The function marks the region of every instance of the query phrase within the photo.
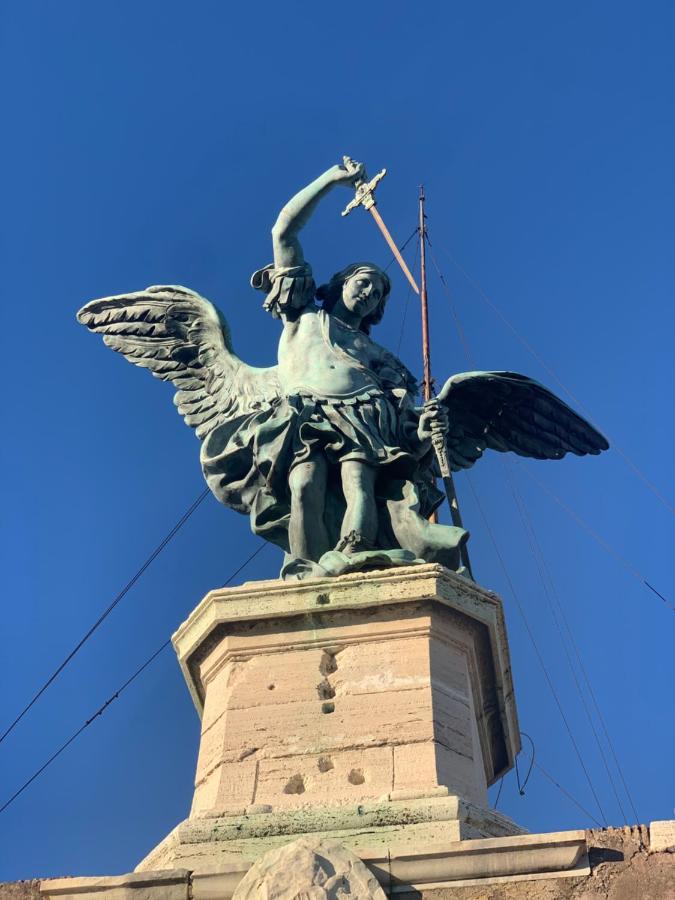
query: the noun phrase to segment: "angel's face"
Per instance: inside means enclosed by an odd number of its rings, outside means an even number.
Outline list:
[[[342,294],[342,300],[347,310],[363,319],[373,313],[382,299],[384,292],[384,284],[380,275],[373,271],[363,270],[357,272],[344,282]]]

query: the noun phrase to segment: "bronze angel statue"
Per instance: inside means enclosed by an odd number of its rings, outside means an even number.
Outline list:
[[[352,263],[317,288],[298,237],[320,200],[337,185],[352,186],[365,174],[362,165],[333,166],[293,197],[281,211],[272,232],[274,262],[255,272],[250,284],[265,294],[263,308],[282,323],[277,365],[267,368],[250,367],[235,354],[228,324],[222,313],[198,293],[181,286],[150,286],[146,290],[90,301],[78,312],[78,321],[102,336],[106,345],[176,388],[174,404],[201,441],[201,463],[208,486],[221,503],[249,516],[253,532],[284,549],[283,578],[299,578],[341,574],[352,569],[434,561],[458,571],[467,532],[462,528],[428,520],[445,495],[436,487],[437,468],[431,437],[446,434],[446,456],[452,470],[471,467],[487,448],[542,459],[561,459],[566,453],[595,454],[609,447],[604,437],[556,396],[528,377],[508,372],[470,372],[451,377],[433,402],[418,406],[416,380],[398,358],[370,338],[371,329],[382,319],[391,288],[388,275],[373,263]]]

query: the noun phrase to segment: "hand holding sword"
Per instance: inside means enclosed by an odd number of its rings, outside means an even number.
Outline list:
[[[356,190],[356,195],[343,211],[342,216],[348,215],[351,211],[359,206],[370,212],[379,228],[402,270],[414,291],[419,295],[419,289],[414,278],[400,252],[389,231],[378,212],[374,192],[375,188],[386,174],[386,169],[382,170],[369,182],[363,164],[356,162],[347,156],[343,156],[343,166],[348,175],[352,177],[352,182]]]

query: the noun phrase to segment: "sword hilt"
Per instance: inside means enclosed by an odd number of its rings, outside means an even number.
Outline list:
[[[431,434],[431,439],[442,477],[448,477],[451,472],[447,453],[446,434],[442,429],[432,427]]]
[[[364,169],[363,173],[363,177],[356,180],[354,184],[356,190],[356,194],[353,200],[346,206],[341,215],[346,216],[354,209],[361,205],[367,210],[371,209],[376,203],[374,195],[374,190],[377,185],[386,174],[386,169],[382,169],[369,183]],[[357,165],[349,156],[343,156],[343,165],[348,172],[353,172],[357,170]]]

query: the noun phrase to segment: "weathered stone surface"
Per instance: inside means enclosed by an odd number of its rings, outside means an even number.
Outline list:
[[[0,883],[0,896],[1,900],[39,900],[40,896],[40,881],[36,879],[13,882],[4,882]]]
[[[251,583],[210,593],[174,636],[174,644],[203,720],[192,817],[224,815],[260,803],[279,809],[372,801],[393,791],[433,792],[439,785],[477,805],[487,805],[487,785],[509,768],[519,745],[507,646],[500,600],[439,566],[432,565],[290,585],[278,582]]]
[[[675,851],[675,820],[661,820],[652,822],[649,829],[650,841],[649,848],[651,852],[668,851]]]
[[[364,844],[354,852],[376,876],[384,889],[400,900],[597,900],[675,900],[675,853],[655,849],[664,823],[656,823],[649,829],[643,826],[574,832],[437,843],[422,839],[412,823],[408,826],[413,832],[409,843],[400,840],[387,851],[385,844],[375,849]],[[198,859],[193,871],[146,871],[132,875],[103,878],[69,878],[0,884],[1,900],[37,900],[37,896],[105,900],[161,900],[186,897],[188,889],[191,900],[230,900],[252,864],[265,851],[263,838],[253,859],[235,853],[216,859],[211,852]],[[207,822],[193,822],[189,826],[206,832]],[[278,848],[293,842],[293,837],[287,834]],[[290,820],[299,816],[298,812],[282,814]],[[318,841],[323,836],[315,834],[308,839]],[[220,843],[229,846],[228,835]],[[345,811],[333,809],[333,815]],[[237,820],[230,826],[236,831]]]
[[[234,892],[233,900],[298,900],[303,897],[309,900],[339,900],[347,897],[351,900],[385,900],[385,894],[376,879],[359,858],[335,841],[312,838],[302,838],[277,850],[269,851],[254,864]]]
[[[229,816],[188,819],[175,829],[138,864],[137,871],[168,868],[174,866],[196,870],[229,864],[234,860],[253,861],[270,849],[280,847],[297,837],[310,834],[335,840],[358,853],[365,849],[404,853],[422,847],[484,837],[521,834],[525,831],[500,813],[469,804],[456,797],[436,793],[430,797],[390,795],[378,802],[349,805],[334,805],[249,814],[240,809]]]
[[[189,900],[190,873],[185,870],[175,869],[171,871],[152,871],[115,876],[45,879],[40,883],[40,896],[46,900],[90,900],[154,900]]]
[[[585,833],[591,873],[581,877],[561,877],[561,873],[555,873],[477,880],[425,889],[421,891],[402,891],[396,894],[397,900],[675,900],[675,854],[664,852],[647,852],[650,841],[647,828],[641,826],[632,828],[612,828],[605,830],[590,830]]]

